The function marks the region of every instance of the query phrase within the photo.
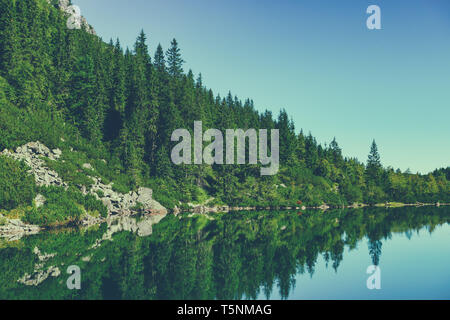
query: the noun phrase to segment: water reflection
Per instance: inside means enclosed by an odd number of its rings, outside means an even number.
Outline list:
[[[168,216],[163,219],[150,218],[122,221],[118,224],[103,225],[85,230],[62,230],[38,235],[12,242],[0,241],[0,299],[237,299],[265,297],[270,298],[276,293],[280,298],[287,299],[294,289],[298,275],[309,274],[313,279],[318,258],[322,256],[327,266],[338,272],[345,250],[359,250],[358,246],[367,245],[373,265],[379,265],[382,258],[383,243],[395,233],[402,233],[408,237],[426,226],[431,234],[435,228],[450,221],[450,210],[446,208],[382,208],[359,210],[340,210],[323,213],[317,211],[307,212],[300,217],[296,213],[276,212],[245,212],[208,216]],[[66,268],[71,265],[79,265],[82,271],[82,290],[71,291],[66,288]],[[25,285],[18,281],[26,275],[41,281]],[[48,276],[43,280],[39,275],[40,271]]]

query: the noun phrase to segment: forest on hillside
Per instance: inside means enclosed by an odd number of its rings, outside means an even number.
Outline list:
[[[118,40],[105,42],[97,36],[81,30],[69,30],[66,25],[67,17],[58,9],[57,1],[35,0],[0,0],[0,150],[13,149],[28,142],[38,140],[51,148],[61,148],[64,161],[55,168],[67,180],[76,184],[86,183],[79,165],[86,162],[92,163],[103,179],[113,182],[116,189],[124,193],[141,186],[151,187],[157,200],[169,208],[188,202],[200,203],[213,197],[216,204],[263,206],[293,205],[300,201],[305,205],[318,206],[324,203],[337,206],[359,203],[373,204],[390,201],[409,203],[422,202],[450,202],[450,166],[425,175],[406,172],[383,166],[374,140],[368,147],[369,155],[366,164],[354,158],[344,157],[336,139],[325,145],[319,144],[313,136],[295,128],[292,120],[283,109],[276,116],[270,111],[258,112],[251,99],[242,100],[231,93],[224,97],[216,94],[204,84],[201,74],[196,75],[190,70],[184,70],[185,65],[178,42],[174,39],[166,50],[159,44],[155,52],[148,50],[151,39],[142,31],[138,36],[133,48],[123,48]],[[280,136],[280,170],[277,175],[260,177],[260,165],[176,165],[171,162],[170,153],[174,144],[171,140],[171,133],[178,128],[194,129],[194,121],[202,121],[204,130],[215,128],[224,131],[230,128],[278,129]],[[23,178],[27,170],[20,165],[0,156],[0,209],[10,209],[16,206],[30,205],[36,192],[33,182]]]

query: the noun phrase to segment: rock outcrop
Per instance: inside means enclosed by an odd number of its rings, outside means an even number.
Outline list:
[[[109,214],[113,214],[129,215],[136,211],[141,211],[147,214],[167,214],[167,209],[152,198],[152,189],[142,187],[135,191],[132,191],[126,194],[122,194],[114,191],[112,187],[112,183],[106,185],[102,183],[100,178],[92,177],[94,183],[91,187],[89,192],[101,200],[108,210]]]
[[[81,28],[82,28],[88,33],[93,34],[91,35],[96,35],[96,33],[93,27],[89,24],[85,18],[82,15],[76,18],[80,19],[77,22]],[[69,16],[73,14],[70,3],[70,0],[59,0],[57,5],[58,6],[56,7]],[[48,3],[51,4],[51,0],[47,0]]]
[[[60,158],[62,152],[58,149],[51,150],[38,141],[36,142],[31,142],[16,148],[15,152],[11,152],[6,149],[2,152],[0,154],[1,155],[7,156],[20,161],[23,160],[26,165],[30,167],[30,172],[34,175],[37,186],[56,186],[67,187],[68,185],[62,181],[56,172],[48,168],[45,163],[40,157],[46,157],[52,160],[56,160]]]
[[[169,211],[152,198],[153,194],[152,189],[142,187],[137,190],[124,194],[117,192],[113,190],[113,183],[108,184],[104,184],[100,177],[89,176],[93,182],[89,189],[83,185],[78,186],[80,191],[85,195],[90,194],[102,201],[108,211],[108,216],[114,215],[127,216],[140,212],[145,215],[166,215]],[[55,161],[59,160],[62,154],[61,150],[57,149],[51,150],[38,141],[31,142],[16,148],[15,153],[5,149],[0,155],[8,156],[19,161],[23,161],[30,168],[29,173],[34,175],[37,186],[56,186],[67,188],[68,184],[61,179],[56,172],[47,167],[45,162],[41,157],[45,157]],[[25,235],[32,234],[39,232],[39,227],[19,224],[18,220],[11,220],[5,225],[0,227],[0,236],[14,239],[19,238]],[[87,215],[81,223],[87,226],[104,222],[104,218],[97,218]],[[35,199],[35,205],[40,206],[45,204],[45,197],[38,195]],[[84,164],[83,167],[90,170],[94,170],[91,164]]]
[[[43,195],[39,194],[35,197],[34,202],[35,204],[37,208],[38,208],[44,205],[46,201],[46,199]]]

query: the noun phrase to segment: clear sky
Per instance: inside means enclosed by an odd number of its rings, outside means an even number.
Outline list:
[[[298,130],[311,131],[320,143],[330,142],[335,136],[345,155],[366,161],[372,139],[376,139],[384,166],[426,173],[436,168],[450,166],[450,0],[371,0],[306,0],[131,0],[72,0],[81,8],[81,12],[104,40],[119,38],[123,46],[132,46],[141,28],[146,32],[152,55],[159,42],[165,50],[174,36],[178,40],[185,62],[185,70],[192,69],[195,74],[202,72],[205,85],[223,96],[230,91],[241,99],[252,98],[258,110],[270,109],[276,114],[283,107],[292,117]],[[372,4],[380,5],[382,30],[368,30],[366,26],[366,8]]]

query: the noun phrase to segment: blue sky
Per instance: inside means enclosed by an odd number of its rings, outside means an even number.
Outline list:
[[[450,164],[450,0],[373,1],[293,0],[132,0],[73,0],[81,9],[82,13],[105,41],[118,37],[123,45],[131,47],[141,29],[146,32],[152,55],[159,42],[166,49],[174,36],[178,40],[185,62],[185,69],[192,69],[195,74],[201,72],[206,86],[223,96],[230,91],[241,99],[252,98],[258,110],[268,109],[276,113],[284,107],[294,120],[297,130],[311,131],[320,143],[330,142],[335,137],[346,155],[366,161],[372,139],[376,138],[383,165],[425,173]],[[366,8],[372,4],[380,5],[382,30],[367,30],[366,25]]]

